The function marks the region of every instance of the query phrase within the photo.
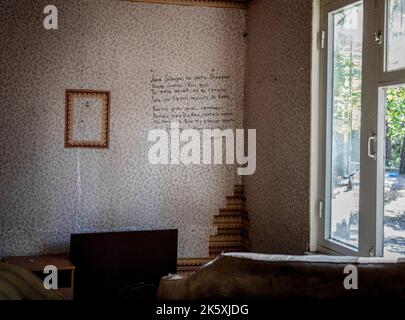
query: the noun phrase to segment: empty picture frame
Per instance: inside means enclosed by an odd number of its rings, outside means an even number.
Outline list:
[[[84,90],[66,89],[66,113],[65,136],[65,147],[70,148],[108,148],[109,142],[109,121],[110,95],[110,91],[90,90]]]

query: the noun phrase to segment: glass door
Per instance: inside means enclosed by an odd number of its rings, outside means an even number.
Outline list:
[[[362,62],[363,14],[363,2],[357,2],[332,13],[330,17],[330,23],[333,28],[333,50],[332,54],[333,64],[333,74],[330,80],[332,85],[331,108],[330,112],[331,122],[330,150],[331,174],[329,195],[331,216],[329,238],[355,249],[358,249],[359,223],[360,154],[361,104]]]
[[[384,179],[384,189],[381,193],[384,200],[383,210],[384,224],[384,256],[405,255],[405,86],[392,86],[383,88],[382,93],[383,97],[384,119],[384,166],[383,171]]]
[[[325,214],[323,218],[322,238],[321,245],[325,248],[338,252],[343,249],[346,254],[357,255],[359,248],[360,189],[363,182],[361,176],[361,161],[362,93],[363,27],[363,1],[344,1],[340,3],[335,3],[325,8],[323,24],[325,25],[324,40],[324,61],[327,61],[323,69],[325,88],[325,146],[324,155],[325,167],[324,194]]]

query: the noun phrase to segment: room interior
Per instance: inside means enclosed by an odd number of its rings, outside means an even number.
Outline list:
[[[405,0],[91,0],[3,0],[0,5],[0,38],[2,114],[1,118],[0,260],[0,299],[132,300],[267,299],[311,298],[316,299],[394,298],[405,299],[405,261],[401,258],[405,253],[405,29]],[[173,152],[175,125],[195,136],[207,129],[225,130],[232,137],[232,162],[226,153],[219,164],[200,162],[200,145],[193,149],[193,157],[182,149]],[[166,164],[151,162],[152,144],[164,141],[151,138],[151,131],[160,134],[172,128]],[[352,265],[365,280],[353,291],[344,286],[346,265]],[[255,160],[254,173],[241,175],[238,150]],[[43,268],[56,266],[59,286],[54,291],[43,288],[48,275]],[[3,284],[11,274],[19,281]],[[219,136],[219,145],[230,136]],[[201,142],[201,158],[207,154]],[[164,159],[162,147],[156,159]]]

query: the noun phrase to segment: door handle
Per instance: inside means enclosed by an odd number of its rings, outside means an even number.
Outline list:
[[[374,160],[376,160],[377,156],[377,154],[372,152],[372,143],[373,141],[376,146],[377,139],[376,135],[372,135],[374,136],[370,136],[368,140],[368,157]]]

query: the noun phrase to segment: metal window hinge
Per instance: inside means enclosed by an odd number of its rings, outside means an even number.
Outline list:
[[[323,216],[324,204],[322,200],[319,201],[318,211],[319,219],[322,219]]]
[[[321,33],[321,49],[324,49],[325,47],[325,30],[322,30]]]
[[[374,35],[374,41],[375,41],[377,45],[382,45],[382,40],[383,38],[382,31],[377,31],[379,32],[375,32]]]

